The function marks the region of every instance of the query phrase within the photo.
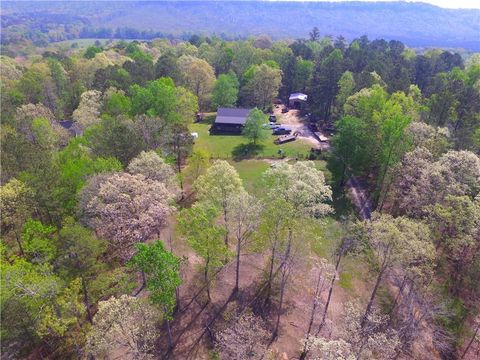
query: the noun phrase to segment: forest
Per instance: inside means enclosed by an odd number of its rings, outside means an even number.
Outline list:
[[[479,359],[480,340],[480,53],[461,54],[440,49],[417,51],[396,40],[323,36],[315,27],[304,40],[272,40],[267,34],[229,41],[216,36],[192,35],[187,39],[103,40],[38,48],[32,53],[1,55],[1,180],[0,195],[1,227],[1,349],[4,359],[313,359],[325,360],[384,359]],[[281,123],[297,114],[307,126],[329,134],[329,148],[315,149],[304,139],[276,146],[266,125],[272,116]],[[251,108],[242,135],[208,135],[218,108]],[[290,93],[308,94],[306,109],[294,110],[287,107]]]

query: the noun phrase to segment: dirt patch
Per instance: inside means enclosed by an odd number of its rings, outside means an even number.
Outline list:
[[[280,108],[274,108],[274,113],[277,117],[278,123],[287,125],[288,127],[292,129],[292,133],[297,133],[299,140],[309,143],[314,149],[329,150],[330,146],[330,137],[323,134],[328,140],[324,142],[320,142],[318,138],[312,131],[309,127],[309,122],[307,118],[301,116],[300,110],[290,110],[286,113],[282,113]]]

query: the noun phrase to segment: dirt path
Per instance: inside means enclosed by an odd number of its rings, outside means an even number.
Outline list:
[[[353,203],[357,209],[359,216],[361,220],[369,219],[373,210],[372,204],[365,186],[357,177],[353,176],[346,183],[348,189],[348,193]]]

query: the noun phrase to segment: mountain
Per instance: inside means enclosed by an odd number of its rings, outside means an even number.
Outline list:
[[[379,38],[399,40],[413,47],[428,46],[465,48],[472,50],[480,50],[480,9],[446,9],[423,3],[391,2],[277,2],[255,1],[169,1],[165,2],[149,1],[128,1],[108,2],[98,1],[38,2],[18,1],[14,2],[2,1],[2,18],[5,14],[10,18],[38,13],[42,15],[48,14],[81,17],[89,26],[110,28],[127,27],[142,30],[151,30],[176,35],[192,33],[211,34],[222,34],[232,37],[267,34],[275,38],[295,38],[306,37],[314,26],[318,27],[322,35],[343,36],[349,40],[366,34],[370,39]]]

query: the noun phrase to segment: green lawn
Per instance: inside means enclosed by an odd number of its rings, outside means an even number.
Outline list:
[[[251,160],[235,161],[231,161],[231,163],[236,169],[240,176],[247,191],[253,194],[261,194],[262,184],[262,175],[270,166],[268,163],[262,160],[250,159]]]
[[[237,135],[210,135],[209,132],[210,124],[202,123],[195,123],[190,126],[191,132],[196,132],[200,135],[195,141],[194,148],[206,150],[214,158],[220,158],[227,159],[232,158],[232,151],[238,146],[249,143],[245,137]],[[258,154],[253,157],[258,158],[279,158],[278,150],[282,149],[287,157],[305,157],[310,151],[311,145],[301,140],[297,140],[293,142],[281,145],[275,145],[273,142],[276,136],[269,136],[269,139],[262,143],[263,147]]]

